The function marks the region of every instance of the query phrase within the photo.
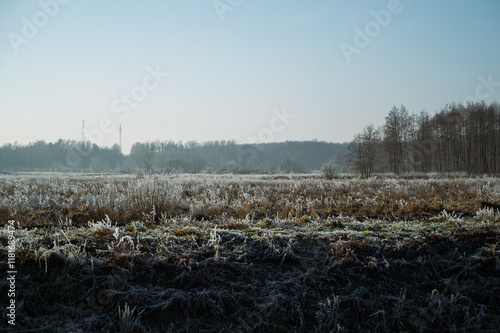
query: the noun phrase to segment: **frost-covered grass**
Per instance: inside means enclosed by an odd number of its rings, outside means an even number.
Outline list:
[[[270,176],[198,175],[160,175],[141,177],[126,175],[30,175],[0,175],[0,217],[2,223],[15,218],[16,224],[19,299],[18,326],[25,330],[43,329],[53,332],[131,331],[140,332],[181,332],[196,331],[219,332],[253,331],[300,332],[344,332],[425,331],[488,332],[500,327],[500,264],[498,248],[500,244],[500,214],[492,207],[480,208],[479,202],[500,203],[500,180],[495,177],[478,177],[423,175],[399,178],[386,176],[364,180],[346,176],[332,180],[323,180],[313,175]],[[0,249],[2,271],[6,266],[7,230],[0,226]],[[0,282],[0,294],[7,295],[7,282]]]
[[[122,224],[134,221],[157,222],[162,219],[187,217],[199,220],[211,220],[231,218],[246,219],[278,218],[283,219],[300,219],[304,216],[321,219],[342,214],[358,218],[365,217],[375,218],[393,215],[437,214],[444,210],[464,214],[473,214],[478,210],[477,206],[479,201],[500,202],[500,181],[497,177],[407,178],[378,177],[367,180],[352,178],[346,178],[327,181],[314,176],[300,175],[291,176],[189,175],[158,175],[142,177],[123,175],[106,176],[98,175],[49,175],[0,176],[0,217],[5,218],[16,218],[26,225],[43,225],[70,218],[74,223],[81,224],[104,219],[107,214],[115,223]],[[149,215],[154,210],[155,216]]]

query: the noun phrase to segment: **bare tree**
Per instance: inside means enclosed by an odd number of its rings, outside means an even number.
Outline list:
[[[413,154],[415,166],[415,171],[420,172],[429,172],[433,171],[433,155],[435,152],[435,143],[433,135],[433,127],[429,115],[423,111],[415,119],[415,128],[413,138]]]
[[[144,144],[143,150],[140,155],[140,161],[142,164],[145,170],[146,174],[151,174],[155,155],[156,149],[156,147],[154,143],[148,142]]]
[[[409,145],[411,141],[411,118],[406,108],[402,105],[399,109],[394,106],[391,110],[386,118],[386,122],[384,126],[384,147],[386,151],[391,171],[397,174],[407,171],[408,167],[409,149]]]
[[[373,125],[369,125],[363,129],[361,133],[356,134],[353,141],[349,146],[349,149],[353,158],[353,166],[356,171],[360,172],[362,177],[366,178],[370,177],[379,161],[379,155],[381,143],[381,134],[379,130],[375,129]]]

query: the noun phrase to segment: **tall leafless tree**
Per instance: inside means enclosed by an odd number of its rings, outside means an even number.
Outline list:
[[[361,133],[356,134],[353,141],[349,146],[353,160],[353,168],[360,173],[363,178],[369,178],[379,161],[379,155],[381,143],[381,134],[379,130],[375,129],[373,125],[369,125],[363,129]]]

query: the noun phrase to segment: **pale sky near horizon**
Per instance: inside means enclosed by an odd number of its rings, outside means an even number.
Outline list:
[[[17,142],[24,144],[38,140],[81,139],[81,121],[85,120],[88,139],[105,147],[118,142],[118,125],[122,124],[124,153],[128,153],[132,144],[138,141],[188,141],[235,140],[240,143],[314,139],[335,142],[349,141],[362,127],[372,123],[379,127],[393,105],[403,105],[417,113],[424,109],[432,114],[449,103],[475,98],[491,102],[500,100],[500,0],[442,0],[378,0],[288,1],[212,0],[118,1],[74,0],[0,1],[0,145]]]

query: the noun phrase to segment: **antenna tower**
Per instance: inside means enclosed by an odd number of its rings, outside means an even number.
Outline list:
[[[120,152],[122,152],[122,127],[120,123],[119,129],[119,133],[120,147]]]

